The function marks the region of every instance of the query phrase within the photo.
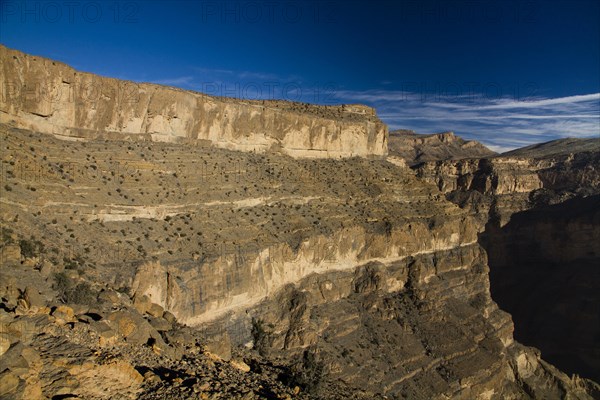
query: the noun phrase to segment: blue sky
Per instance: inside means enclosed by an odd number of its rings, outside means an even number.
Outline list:
[[[477,139],[499,151],[563,137],[598,137],[600,133],[600,2],[593,0],[493,0],[310,1],[232,0],[178,1],[2,1],[0,11],[0,42],[8,47],[66,62],[80,70],[142,82],[154,82],[219,95],[248,98],[279,98],[324,104],[363,103],[375,106],[380,117],[393,128],[409,128],[424,133],[452,130],[468,139]]]

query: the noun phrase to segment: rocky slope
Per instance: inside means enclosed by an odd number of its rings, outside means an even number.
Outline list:
[[[96,138],[162,141],[195,144],[207,143],[217,147],[245,151],[281,151],[293,157],[315,157],[319,158],[382,155],[387,154],[387,128],[377,117],[373,108],[357,105],[335,106],[318,106],[281,101],[256,101],[221,98],[159,85],[122,81],[77,71],[62,63],[12,50],[0,45],[0,83],[3,92],[0,98],[0,122],[12,122],[16,126],[56,135],[81,138]]]
[[[466,141],[452,132],[446,132],[435,134],[416,134],[415,132],[407,130],[396,130],[389,133],[389,155],[404,159],[408,165],[415,165],[424,162],[442,160],[451,160],[488,157],[496,154],[482,144],[476,141]]]
[[[541,360],[538,353],[513,341],[511,317],[497,307],[490,297],[486,255],[476,241],[484,226],[466,210],[446,201],[435,186],[420,181],[411,169],[379,160],[295,160],[278,154],[255,154],[177,144],[94,140],[68,141],[3,125],[2,130],[2,238],[3,378],[2,394],[7,398],[51,398],[58,396],[93,398],[378,398],[589,398],[597,388],[592,382],[568,376]],[[99,376],[115,376],[109,384]]]
[[[600,368],[597,340],[600,330],[600,319],[595,307],[600,301],[598,290],[600,283],[597,266],[600,262],[600,221],[598,217],[598,197],[600,193],[600,139],[579,140],[575,139],[564,139],[522,149],[487,159],[426,163],[416,167],[417,174],[425,180],[435,184],[446,193],[446,197],[486,223],[486,229],[480,236],[480,242],[488,252],[493,298],[514,317],[516,325],[515,335],[518,340],[541,349],[543,357],[558,365],[561,369],[598,380]]]
[[[341,155],[385,154],[385,126],[371,136],[362,129],[378,123],[373,116],[356,114],[366,108],[321,107],[279,103],[286,111],[258,111],[256,128],[270,127],[261,117],[275,114],[281,123],[256,135],[239,124],[250,105],[230,99],[202,99],[202,95],[142,84],[139,93],[155,93],[138,109],[123,107],[108,95],[94,109],[66,104],[54,109],[22,97],[3,102],[1,159],[0,212],[2,268],[0,272],[0,397],[10,399],[182,399],[304,399],[446,399],[592,398],[600,393],[596,383],[560,372],[541,358],[539,352],[513,341],[513,321],[491,298],[487,255],[478,242],[490,214],[485,202],[469,202],[470,191],[455,191],[459,206],[443,197],[447,187],[487,187],[480,195],[493,203],[498,180],[488,179],[470,160],[465,168],[478,177],[442,177],[443,163],[413,171],[395,159],[357,157],[305,159],[317,148]],[[75,72],[63,65],[2,49],[2,68],[20,79],[23,87],[39,75],[51,83],[95,81],[103,88],[124,85],[117,81]],[[558,162],[542,176],[567,192],[575,175],[581,184],[598,182],[593,158]],[[173,110],[200,110],[209,102],[222,110],[241,112],[232,122],[222,113],[187,120],[201,125],[212,120],[214,138],[200,128],[182,131],[157,123]],[[316,127],[324,122],[345,127],[338,138],[296,134],[286,123]],[[277,134],[278,151],[250,152],[240,137],[247,134],[249,144]],[[158,117],[134,130],[121,113],[139,113]],[[300,153],[289,142],[307,139],[317,145],[302,144]],[[217,137],[225,137],[232,149],[219,148]],[[357,137],[361,145],[339,138]],[[172,140],[181,132],[186,141]],[[485,212],[473,212],[475,203]]]
[[[572,154],[584,152],[595,152],[600,151],[600,140],[597,138],[582,139],[578,138],[566,138],[532,145],[503,153],[502,156],[515,157],[521,156],[523,157],[534,158],[532,157],[538,158],[546,156],[554,156],[564,154]]]

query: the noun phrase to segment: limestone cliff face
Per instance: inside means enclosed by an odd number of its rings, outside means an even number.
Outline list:
[[[26,54],[0,46],[0,63],[2,94],[0,101],[0,115],[4,123],[10,122],[15,126],[66,137],[144,140],[206,144],[233,150],[264,152],[273,149],[295,157],[340,157],[382,155],[387,154],[387,127],[377,118],[373,109],[360,106],[314,106],[278,101],[248,101],[214,97],[195,92],[151,84],[141,84],[102,77],[77,71],[62,63]]]
[[[536,163],[526,159],[508,159],[502,158],[447,161],[431,163],[426,163],[421,166],[417,167],[417,173],[422,179],[435,184],[441,191],[446,193],[457,190],[476,190],[483,194],[502,195],[500,194],[530,192],[543,186],[540,178],[536,172],[541,169],[549,167],[551,163]]]
[[[600,190],[600,139],[563,139],[518,150],[496,157],[478,160],[465,160],[428,163],[415,167],[417,174],[423,179],[438,186],[449,199],[472,213],[473,217],[487,225],[478,242],[488,251],[492,296],[515,320],[515,337],[518,341],[541,349],[543,357],[566,371],[598,380],[598,345],[594,343],[599,333],[598,313],[588,306],[599,302],[597,294],[600,281],[597,267],[600,263],[598,205]]]
[[[228,314],[242,314],[290,284],[296,284],[311,275],[329,273],[336,271],[353,271],[359,266],[374,262],[388,264],[421,254],[430,254],[473,244],[477,239],[477,225],[472,220],[458,216],[450,222],[430,227],[428,221],[417,221],[384,234],[375,234],[358,227],[349,228],[327,235],[316,235],[298,244],[295,250],[286,243],[273,245],[266,248],[249,248],[208,261],[199,268],[182,270],[165,267],[155,263],[144,264],[137,270],[133,288],[134,292],[146,295],[174,313],[180,321],[193,325],[209,322]],[[408,278],[391,278],[386,284],[391,291],[402,289]],[[430,270],[422,279],[427,279],[436,274]],[[172,275],[179,275],[179,280],[172,279]]]
[[[389,155],[399,157],[403,159],[410,165],[415,165],[424,162],[428,162],[442,160],[451,160],[488,157],[496,154],[482,144],[476,141],[467,141],[456,135],[452,132],[446,132],[435,134],[417,134],[413,131],[397,130],[389,133]]]
[[[535,159],[508,157],[488,158],[472,160],[443,161],[428,163],[416,167],[417,174],[423,179],[438,186],[440,190],[446,193],[456,190],[476,190],[484,194],[498,195],[520,193],[528,193],[543,188],[555,190],[571,189],[597,186],[600,181],[595,166],[598,162],[597,154],[578,153],[549,159]]]
[[[346,272],[335,272],[311,276],[295,285],[290,285],[273,299],[250,311],[253,318],[253,342],[264,356],[289,357],[305,379],[317,386],[315,398],[324,391],[318,389],[319,376],[315,376],[315,371],[326,372],[332,381],[343,382],[357,398],[387,398],[391,397],[425,399],[463,398],[468,399],[586,398],[584,385],[578,388],[577,379],[568,377],[543,361],[536,352],[512,341],[513,326],[509,315],[499,309],[490,298],[485,254],[477,244],[408,257],[403,260],[385,264],[374,262]]]
[[[500,225],[507,223],[513,213],[529,209],[541,201],[563,201],[565,197],[596,192],[600,186],[600,152],[567,153],[536,158],[503,156],[473,160],[442,161],[425,163],[415,167],[418,177],[435,185],[454,201],[462,205],[470,204],[476,208],[487,207],[493,217],[499,220]],[[555,199],[548,199],[554,195]]]

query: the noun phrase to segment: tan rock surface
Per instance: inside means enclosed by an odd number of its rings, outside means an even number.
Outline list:
[[[513,314],[516,326],[515,336],[518,341],[541,348],[545,361],[550,361],[571,374],[579,374],[596,380],[600,380],[600,352],[596,339],[600,333],[600,322],[598,314],[590,305],[599,303],[600,223],[598,217],[600,189],[600,139],[563,139],[531,146],[488,159],[474,160],[443,161],[416,166],[415,170],[422,179],[435,184],[445,193],[447,198],[472,212],[474,216],[486,222],[486,228],[479,241],[485,248],[489,256],[492,295],[502,308]]]
[[[389,156],[394,157],[398,157],[406,161],[410,165],[415,165],[424,162],[428,162],[442,160],[475,159],[492,156],[497,153],[492,151],[477,141],[467,141],[456,135],[452,132],[446,132],[434,134],[418,134],[412,131],[402,130],[396,130],[389,133]]]
[[[69,394],[80,390],[77,375],[64,375],[71,368],[80,368],[96,351],[124,357],[143,377],[149,367],[159,379],[146,380],[140,398],[182,398],[186,385],[199,371],[183,364],[183,354],[201,357],[205,349],[220,356],[211,362],[219,365],[247,346],[255,349],[242,357],[251,370],[245,373],[229,365],[231,377],[254,388],[254,379],[264,379],[272,356],[284,363],[286,369],[272,372],[290,382],[289,394],[296,385],[307,398],[317,396],[378,398],[384,395],[403,395],[413,398],[461,397],[470,398],[522,398],[529,383],[551,396],[560,392],[542,364],[534,363],[529,374],[517,375],[514,368],[519,345],[513,342],[511,317],[497,308],[490,296],[486,256],[476,241],[486,221],[447,201],[434,185],[419,180],[409,168],[382,160],[296,160],[277,154],[261,155],[164,143],[66,142],[43,135],[3,126],[5,149],[2,154],[11,191],[3,188],[1,223],[10,228],[18,214],[20,238],[40,242],[47,251],[41,254],[61,270],[63,297],[90,304],[72,317],[64,304],[53,311],[61,317],[45,329],[50,333],[70,332],[63,345],[81,356],[69,361],[43,350],[58,340],[32,339],[43,359],[55,359],[54,369],[42,373],[53,377],[41,382],[42,394]],[[200,352],[194,333],[153,319],[164,309],[183,323],[191,324],[203,338],[204,350]],[[232,393],[220,384],[230,378],[223,376],[209,381],[211,392]],[[173,366],[166,377],[153,358]],[[576,386],[564,377],[569,394]]]
[[[0,58],[1,84],[4,89],[0,101],[0,122],[72,139],[105,138],[123,140],[144,140],[212,145],[216,147],[244,151],[266,152],[273,148],[295,157],[333,158],[387,154],[387,127],[377,118],[373,109],[360,106],[319,106],[277,101],[256,101],[221,98],[159,85],[116,80],[78,71],[60,62],[26,54],[0,46]]]
[[[588,379],[571,378],[545,362],[538,352],[514,341],[512,318],[491,299],[487,256],[478,240],[492,216],[505,223],[513,213],[539,204],[528,196],[542,189],[554,190],[550,202],[562,196],[578,196],[598,182],[594,155],[538,160],[512,158],[424,165],[415,171],[396,159],[354,157],[323,159],[323,152],[340,156],[385,154],[385,128],[366,107],[317,107],[280,102],[262,103],[213,98],[154,85],[137,85],[77,72],[61,64],[1,48],[3,80],[20,84],[39,78],[48,93],[56,95],[67,88],[80,98],[86,84],[103,89],[94,106],[16,96],[1,104],[2,174],[0,219],[2,248],[17,245],[24,261],[2,269],[0,321],[11,345],[0,359],[0,371],[7,376],[6,393],[54,398],[138,398],[147,400],[192,398],[409,399],[506,399],[551,398],[588,399],[598,395],[599,387]],[[52,315],[28,309],[24,294],[30,286],[46,300]],[[140,97],[136,104],[127,106],[116,94],[123,86]],[[283,151],[255,154],[273,146]],[[201,140],[211,140],[213,147],[202,146]]]

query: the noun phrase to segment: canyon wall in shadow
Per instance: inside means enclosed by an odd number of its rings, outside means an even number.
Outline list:
[[[494,224],[489,224],[480,241],[488,253],[492,296],[502,308],[512,314],[515,325],[515,337],[518,341],[540,348],[545,359],[569,373],[575,373],[600,381],[600,353],[598,346],[600,339],[600,292],[597,285],[600,279],[600,195],[583,198],[576,198],[560,204],[542,207],[514,214],[508,224],[501,228]]]
[[[523,343],[540,349],[543,357],[567,372],[598,380],[600,376],[600,314],[597,307],[600,302],[600,203],[599,199],[600,175],[600,139],[563,139],[541,144],[489,158],[426,162],[413,167],[421,178],[438,186],[449,200],[470,211],[477,219],[487,222],[479,241],[488,253],[492,297],[501,307],[512,315],[515,325],[515,338]]]

